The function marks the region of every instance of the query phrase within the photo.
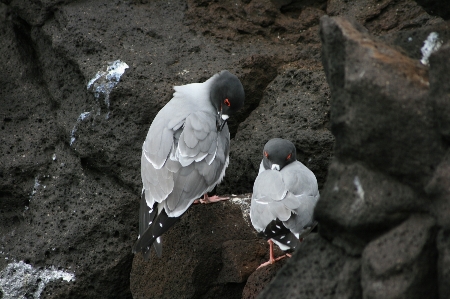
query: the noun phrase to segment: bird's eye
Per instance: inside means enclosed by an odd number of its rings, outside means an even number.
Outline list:
[[[265,151],[264,150],[264,155],[267,159],[269,156],[269,154]]]
[[[289,160],[291,158],[292,154],[290,153],[286,158],[286,160]]]
[[[231,105],[231,104],[228,98],[227,97],[224,101],[224,104],[228,106],[229,108]]]

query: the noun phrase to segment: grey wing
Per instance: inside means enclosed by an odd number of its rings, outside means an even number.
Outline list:
[[[173,189],[164,202],[165,210],[169,217],[177,217],[184,213],[194,200],[198,198],[205,193],[211,191],[214,187],[223,177],[226,168],[228,164],[229,144],[229,135],[228,126],[225,125],[222,131],[218,132],[216,126],[216,118],[205,112],[200,111],[189,115],[179,136],[178,140],[175,140],[176,147],[173,147],[168,163],[177,163],[181,166],[177,171],[173,173]]]
[[[315,206],[320,196],[318,189],[317,181],[315,175],[305,166],[300,162],[297,161],[286,166],[281,172],[282,176],[287,188],[289,191],[283,201],[293,212],[292,216],[287,221],[283,221],[284,225],[294,233],[299,235],[307,228],[315,225],[313,215]]]
[[[292,233],[296,234],[300,234],[306,229],[314,225],[314,220],[313,215],[315,206],[317,202],[317,198],[312,196],[304,195],[292,196],[294,195],[289,195],[289,197],[293,197],[295,198],[292,202],[295,200],[298,202],[298,206],[292,209],[293,213],[289,219],[283,222],[286,228],[288,228]]]
[[[226,125],[221,132],[217,132],[215,117],[201,111],[190,113],[183,111],[178,111],[168,103],[158,114],[150,128],[143,146],[141,161],[141,175],[145,197],[148,207],[153,208],[155,202],[160,203],[164,201],[168,216],[174,217],[183,213],[194,199],[213,188],[222,176],[228,163],[229,143],[229,131]]]
[[[155,237],[159,236],[172,225],[176,222],[177,218],[183,214],[196,198],[212,189],[223,177],[228,164],[229,144],[229,135],[228,126],[224,126],[221,132],[217,132],[214,118],[203,112],[196,112],[189,115],[186,120],[178,124],[172,120],[175,125],[171,126],[170,141],[171,145],[167,153],[159,157],[165,161],[159,168],[157,155],[150,156],[148,152],[151,147],[146,145],[153,140],[148,137],[143,147],[141,168],[143,185],[143,192],[141,202],[139,228],[139,238],[133,248],[133,252],[143,251],[148,258],[149,246],[153,244],[158,254],[161,255],[161,244],[160,239]],[[163,133],[158,140],[168,140]]]
[[[270,222],[276,219],[284,221],[288,220],[291,215],[291,209],[288,208],[283,201],[287,193],[287,190],[280,172],[275,170],[267,170],[260,173],[257,177],[254,184],[250,210],[250,215],[251,221],[256,230],[260,232],[264,230]]]
[[[143,145],[141,159],[141,175],[143,186],[139,216],[139,239],[133,248],[133,252],[139,251],[150,242],[149,238],[143,238],[145,233],[158,215],[157,203],[161,203],[172,192],[174,184],[173,174],[179,170],[181,166],[179,163],[174,163],[168,159],[174,145],[175,137],[181,129],[184,123],[186,112],[180,111],[173,115],[169,112],[174,110],[170,101],[158,114],[153,121]],[[161,246],[156,243],[153,244],[159,256],[161,253]],[[147,254],[150,251],[146,250]]]
[[[298,234],[302,232],[304,228],[313,224],[313,212],[319,196],[316,178],[311,171],[299,162],[294,162],[285,167],[280,171],[270,170],[262,171],[258,176],[254,184],[250,213],[252,224],[259,231],[263,231],[270,222],[276,219],[281,220],[286,227],[293,233]]]
[[[155,169],[161,169],[166,161],[173,146],[173,136],[176,131],[182,127],[189,113],[184,111],[178,111],[178,113],[171,113],[175,109],[170,101],[169,102],[166,106],[162,108],[153,121],[151,125],[143,145],[142,154],[146,158],[147,162],[152,164]]]
[[[148,206],[152,208],[155,202],[161,203],[173,189],[173,173],[177,171],[182,166],[175,163],[166,163],[170,154],[174,147],[176,136],[184,124],[185,118],[190,114],[186,111],[176,110],[170,101],[157,115],[151,125],[142,148],[141,163],[141,175],[145,197]],[[170,113],[175,110],[177,113]]]

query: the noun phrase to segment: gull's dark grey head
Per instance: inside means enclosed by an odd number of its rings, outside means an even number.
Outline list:
[[[287,165],[292,162],[296,161],[296,149],[293,143],[285,139],[275,138],[270,140],[265,144],[263,152],[263,164],[265,169],[280,170]]]
[[[245,97],[244,89],[240,81],[237,77],[226,70],[222,70],[216,77],[212,83],[211,88],[210,94],[210,98],[212,105],[216,108],[218,113],[223,121],[225,121],[243,106]]]

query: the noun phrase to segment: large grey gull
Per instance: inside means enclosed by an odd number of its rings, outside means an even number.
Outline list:
[[[132,249],[133,253],[142,252],[146,260],[150,255],[152,244],[160,258],[162,252],[161,235],[174,225],[181,216],[195,200],[204,195],[202,202],[212,202],[227,199],[218,196],[208,197],[207,192],[211,191],[223,178],[229,162],[230,134],[227,123],[227,119],[243,106],[245,96],[243,86],[236,76],[224,70],[202,83],[194,83],[181,86],[175,86],[173,97],[157,114],[151,125],[142,149],[141,166],[141,174],[143,185],[140,204],[139,221],[139,237]]]
[[[270,257],[269,261],[260,265],[262,267],[271,264],[285,256],[275,259],[273,253],[273,241],[284,251],[291,251],[296,249],[304,237],[310,233],[317,223],[313,219],[314,208],[320,196],[316,178],[312,171],[296,159],[296,149],[293,143],[287,140],[279,138],[270,139],[265,145],[263,152],[263,158],[260,165],[259,173],[254,184],[250,212],[251,221],[255,229],[268,240],[270,247]]]

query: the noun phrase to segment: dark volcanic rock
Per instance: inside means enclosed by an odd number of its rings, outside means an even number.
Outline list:
[[[328,128],[329,90],[327,86],[325,77],[322,71],[288,68],[275,78],[267,88],[259,105],[239,127],[233,143],[234,150],[231,155],[229,170],[234,176],[226,176],[224,180],[226,186],[231,186],[235,188],[226,191],[236,193],[245,192],[244,186],[252,186],[259,169],[262,157],[262,145],[272,138],[277,137],[284,138],[292,141],[297,149],[297,159],[306,165],[316,174],[320,187],[324,183],[326,175],[326,167],[329,163],[334,140]],[[221,185],[218,190],[223,190]]]
[[[450,108],[448,104],[450,100],[450,86],[447,84],[442,84],[442,78],[446,78],[448,76],[450,69],[450,62],[448,58],[450,54],[450,36],[444,40],[448,42],[430,56],[430,91],[434,104],[434,111],[440,134],[444,139],[446,145],[450,145],[450,120],[448,116],[450,113]],[[448,31],[450,33],[450,27]]]
[[[436,272],[437,252],[435,245],[436,231],[435,221],[430,216],[414,215],[406,221],[386,234],[367,245],[362,255],[362,269],[361,274],[362,278],[363,298],[369,298],[437,298]]]
[[[449,24],[435,15],[447,16],[447,5],[422,0],[294,1],[245,0],[229,1],[190,0],[158,1],[41,1],[3,0],[0,9],[0,298],[208,298],[255,298],[263,288],[263,299],[302,294],[303,298],[359,298],[379,295],[375,285],[406,279],[396,297],[403,298],[421,286],[431,297],[449,298],[450,233],[450,174]],[[172,96],[174,85],[203,81],[224,68],[239,76],[247,93],[245,107],[229,123],[231,130],[231,161],[224,181],[217,189],[218,193],[251,193],[265,141],[276,136],[294,141],[299,159],[316,173],[322,190],[316,214],[320,222],[319,235],[308,238],[294,257],[258,271],[253,270],[269,257],[267,243],[256,237],[240,207],[231,203],[193,207],[165,237],[163,258],[145,262],[130,251],[137,234],[140,181],[140,153],[143,140],[155,115]],[[107,67],[119,59],[129,66],[106,93],[95,92],[101,82],[112,84],[103,77],[87,88],[91,80],[107,71]],[[434,31],[444,45],[430,57],[430,66],[419,64],[423,42]],[[408,252],[408,258],[401,260],[399,271],[390,269],[386,259],[374,251],[391,252]],[[353,20],[323,18],[319,36],[319,19],[325,15],[347,16]]]
[[[302,298],[430,298],[448,298],[448,275],[449,245],[447,241],[449,206],[449,146],[447,134],[448,85],[446,81],[449,59],[447,45],[431,55],[429,68],[393,47],[373,37],[361,26],[341,18],[322,17],[321,22],[321,36],[323,43],[323,62],[331,92],[330,124],[335,140],[334,155],[315,213],[319,224],[320,244],[307,251],[302,247],[295,255],[297,263],[289,261],[261,294],[260,298],[294,298],[302,294]],[[343,249],[336,260],[337,249],[329,249],[321,255],[322,262],[332,260],[329,266],[316,267],[315,256],[319,248],[335,248]],[[308,270],[302,278],[293,269],[300,266]],[[350,260],[348,267],[343,267],[343,261]],[[434,25],[427,29],[446,27]],[[313,280],[303,277],[318,276]],[[326,274],[336,272],[332,278]],[[437,234],[439,226],[444,228]]]
[[[425,0],[415,0],[418,4],[422,6],[430,15],[436,15],[441,17],[446,20],[450,19],[450,3],[441,1]]]
[[[326,0],[310,1],[304,3],[293,1],[272,1],[268,0],[252,1],[247,0],[229,1],[213,1],[191,0],[188,3],[187,18],[191,24],[206,35],[212,35],[219,38],[225,38],[235,40],[245,39],[250,35],[264,37],[273,41],[282,40],[292,43],[308,39],[310,43],[313,39],[318,44],[317,34],[311,34],[310,29],[316,29],[319,23],[320,16],[325,15]],[[306,45],[310,47],[315,45]]]
[[[427,182],[445,152],[444,146],[435,127],[436,123],[432,111],[432,102],[429,98],[429,84],[427,70],[420,62],[410,59],[394,49],[380,42],[376,42],[354,28],[347,22],[340,19],[323,18],[323,24],[321,32],[324,43],[323,50],[323,61],[331,91],[334,95],[335,103],[331,109],[331,130],[336,138],[335,156],[343,160],[359,160],[374,168],[387,173],[415,188],[420,188]],[[415,134],[404,134],[410,131]]]
[[[224,242],[222,246],[222,255],[223,267],[217,279],[218,283],[242,283],[246,282],[248,278],[261,263],[261,257],[265,257],[267,252],[267,243],[260,239],[259,238],[259,243],[252,240],[232,240]],[[239,226],[235,222],[235,227]]]
[[[438,269],[438,282],[439,298],[444,299],[450,298],[450,285],[447,283],[450,279],[450,230],[447,228],[441,230],[438,234],[437,240],[438,258],[437,265]]]
[[[278,273],[275,279],[262,291],[258,297],[259,299],[270,298],[335,298],[335,296],[342,298],[357,298],[361,296],[360,286],[356,283],[358,280],[360,266],[358,259],[347,256],[343,251],[329,243],[317,235],[311,235],[302,242],[300,247],[291,258],[287,260],[286,264]]]
[[[412,213],[427,213],[434,204],[442,206],[448,191],[443,185],[444,181],[448,184],[446,177],[447,159],[443,159],[448,146],[440,136],[439,125],[440,119],[436,117],[433,108],[436,104],[434,94],[438,94],[428,82],[426,69],[385,44],[373,40],[365,33],[358,32],[347,20],[323,18],[322,29],[324,64],[332,94],[331,117],[331,127],[336,139],[335,153],[336,158],[331,164],[328,178],[316,210],[316,215],[321,224],[321,233],[351,254],[359,254],[358,249],[363,250],[362,265],[362,288],[364,298],[436,298],[438,286],[436,282],[437,272],[436,228],[434,219],[429,216],[414,215],[401,224],[397,225]],[[445,211],[438,208],[435,213],[444,225]],[[439,249],[444,253],[448,250],[444,242]],[[445,279],[446,273],[440,268],[441,279]],[[388,233],[383,234],[383,230],[391,229]],[[431,68],[431,73],[440,71]],[[425,191],[431,195],[427,199]]]
[[[448,152],[445,157],[438,166],[433,177],[430,181],[425,190],[433,199],[431,209],[433,213],[440,225],[446,228],[450,228],[450,220],[448,216],[450,215],[450,184],[449,186],[450,178],[450,153]]]
[[[354,1],[338,0],[330,0],[327,4],[327,14],[331,16],[343,16],[355,20],[366,28],[373,34],[377,35],[402,30],[413,28],[418,28],[431,25],[442,22],[441,18],[429,15],[425,10],[414,1],[406,0],[385,0],[381,1],[375,0],[364,0],[360,1],[355,5]]]
[[[331,165],[327,179],[335,184],[326,184],[322,193],[320,202],[316,210],[316,217],[322,220],[321,233],[336,244],[343,246],[349,254],[360,254],[365,245],[375,237],[398,224],[408,217],[411,212],[425,210],[427,201],[417,196],[411,188],[396,181],[391,177],[366,168],[359,163],[344,164],[334,160]]]
[[[448,77],[448,72],[450,69],[450,45],[448,42],[439,50],[431,55],[430,60],[430,92],[433,97],[435,106],[434,112],[438,123],[438,129],[447,146],[447,152],[444,158],[438,166],[432,178],[426,188],[426,192],[432,197],[433,201],[432,211],[440,226],[443,227],[439,233],[437,240],[437,246],[439,254],[438,265],[439,298],[450,298],[450,288],[448,282],[450,278],[450,241],[449,243],[450,222],[450,152],[448,148],[450,144],[450,124],[448,116],[450,112],[450,96],[448,84],[443,84],[442,79]]]
[[[275,21],[282,17],[284,26],[302,26],[303,33],[285,39],[283,32],[267,32],[272,38],[261,39],[260,33],[253,35],[237,32],[240,42],[209,36],[194,18],[205,6],[190,5],[182,1],[127,2],[93,1],[84,2],[64,1],[29,2],[17,0],[0,4],[1,22],[0,64],[2,71],[0,75],[1,126],[0,213],[0,271],[14,262],[24,261],[35,269],[45,270],[53,266],[75,275],[75,280],[69,283],[49,282],[43,289],[42,296],[49,298],[86,297],[107,298],[130,298],[129,279],[132,257],[130,249],[137,233],[138,194],[141,188],[139,170],[140,150],[149,126],[157,112],[171,97],[174,85],[203,81],[222,69],[228,69],[240,77],[247,93],[247,102],[243,110],[230,124],[232,136],[236,135],[238,127],[258,105],[266,87],[278,74],[278,68],[290,62],[299,68],[299,61],[307,61],[309,66],[319,67],[320,41],[317,34],[318,20],[323,13],[317,5],[302,14],[309,17],[306,23],[291,16],[284,16],[281,9],[268,2],[263,5],[276,12]],[[120,81],[109,93],[96,95],[86,84],[100,72],[105,72],[108,64],[119,59],[129,65]],[[243,281],[223,283],[237,294],[242,291],[248,272],[237,278],[237,268],[231,268],[220,275],[222,280]],[[224,181],[221,191],[232,190],[251,191],[253,182],[250,178],[240,183]],[[258,20],[259,5],[252,3],[246,10],[253,15],[254,28],[265,28],[265,20]],[[225,259],[245,268],[251,261],[236,259],[226,250]],[[327,164],[323,162],[318,171],[325,177]],[[293,37],[309,41],[307,45],[291,41]],[[238,238],[230,241],[245,245],[248,240]],[[252,163],[247,159],[242,168],[248,168]],[[253,144],[259,155],[261,145]],[[205,290],[208,284],[200,289],[206,294],[212,290]],[[226,174],[233,176],[233,167]],[[327,111],[327,104],[319,109]],[[326,86],[323,79],[319,86]]]
[[[386,43],[390,45],[396,46],[397,49],[401,51],[409,57],[419,61],[422,57],[422,47],[424,46],[424,42],[431,33],[433,32],[437,33],[440,40],[443,41],[450,40],[450,22],[446,22],[438,22],[431,26],[426,26],[421,28],[415,29],[411,29],[393,32],[379,37],[378,38]]]
[[[270,282],[276,275],[281,268],[287,263],[287,259],[285,258],[271,265],[266,266],[262,268],[258,269],[251,274],[246,283],[244,289],[242,293],[242,299],[253,299],[257,297],[265,287],[267,287]],[[278,255],[275,256],[278,257]]]
[[[163,236],[163,255],[159,260],[154,251],[148,261],[144,261],[141,254],[136,255],[131,273],[131,289],[134,298],[241,298],[242,292],[246,279],[260,264],[266,253],[264,245],[258,242],[255,231],[243,216],[241,206],[231,202],[204,205],[200,204],[192,206],[176,225]],[[245,199],[248,205],[249,198]]]

